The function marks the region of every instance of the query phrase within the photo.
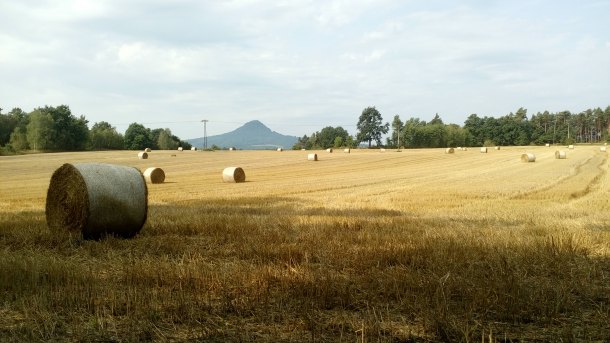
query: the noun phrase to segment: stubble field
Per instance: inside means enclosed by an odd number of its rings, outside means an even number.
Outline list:
[[[307,161],[307,151],[152,151],[147,160],[139,160],[134,151],[65,153],[0,157],[0,341],[90,341],[433,342],[607,342],[610,338],[610,183],[607,154],[595,146],[577,146],[573,151],[562,147],[512,147],[480,153],[478,147],[445,155],[443,148],[401,151],[354,150],[350,153],[317,151],[319,162]],[[64,163],[97,162],[134,166],[142,170],[152,166],[165,170],[166,183],[149,185],[149,218],[139,235],[129,240],[111,238],[88,242],[66,232],[50,232],[46,225],[44,211],[47,189],[52,172]],[[246,183],[222,183],[222,169],[239,165],[246,173]],[[519,156],[526,151],[536,154],[536,163],[522,163]],[[568,152],[565,160],[554,159],[556,149]]]

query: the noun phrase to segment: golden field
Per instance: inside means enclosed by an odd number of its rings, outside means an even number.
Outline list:
[[[147,160],[138,160],[136,151],[60,153],[0,157],[0,341],[96,341],[425,342],[607,342],[610,338],[610,183],[607,154],[594,145],[569,150],[564,147],[506,147],[483,154],[476,148],[445,155],[444,149],[385,151],[356,149],[350,153],[317,151],[319,162],[307,161],[308,151],[152,151]],[[133,166],[138,168],[161,167],[166,173],[165,183],[148,185],[149,217],[138,237],[128,240],[112,238],[88,242],[66,232],[50,232],[45,223],[45,197],[52,172],[64,163],[99,162]],[[246,183],[222,183],[221,172],[228,166],[241,166],[246,174]],[[519,156],[527,151],[536,154],[536,163],[522,163]],[[565,160],[554,159],[556,149],[568,152]]]

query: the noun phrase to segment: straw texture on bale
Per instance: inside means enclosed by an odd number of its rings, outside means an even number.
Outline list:
[[[147,159],[148,157],[148,153],[144,152],[139,152],[138,156],[140,160],[141,159]]]
[[[344,148],[344,153],[349,153],[352,151],[348,148],[346,148],[345,150]]]
[[[308,155],[308,160],[311,161],[317,161],[318,159],[317,154],[313,153],[309,154]]]
[[[329,148],[325,150],[329,153],[332,153],[333,151],[333,149],[331,148]]]
[[[146,148],[144,151],[148,153],[149,152],[151,152],[151,149],[150,148]]]
[[[445,151],[445,153],[449,154],[453,154],[454,153],[454,149],[452,148],[446,148]]]
[[[191,147],[191,151],[195,151],[198,149],[195,147]]]
[[[228,167],[223,170],[222,176],[224,182],[232,182],[236,183],[245,182],[246,176],[244,170],[240,167]]]
[[[183,148],[182,147],[178,147],[178,151],[183,151]]]
[[[574,149],[574,145],[570,145],[569,144],[568,149]]]
[[[536,157],[535,156],[533,153],[526,153],[521,155],[521,161],[524,162],[535,162]]]
[[[487,153],[487,148],[485,147],[481,147],[480,150],[481,153]]]
[[[600,151],[602,152],[606,152],[606,146],[602,146],[601,148],[600,146]]]
[[[555,151],[555,158],[558,159],[566,159],[567,156],[565,151]]]
[[[80,232],[85,239],[98,239],[106,235],[115,235],[127,238],[135,236],[141,229],[147,219],[147,187],[143,176],[138,169],[124,166],[96,163],[84,163],[80,164],[64,164],[54,172],[51,178],[47,194],[45,214],[48,227],[52,230],[68,230],[74,232]]]
[[[156,183],[163,183],[165,179],[165,175],[164,171],[160,168],[154,167],[150,167],[145,170],[143,174],[143,175],[145,179],[148,183],[158,184]]]

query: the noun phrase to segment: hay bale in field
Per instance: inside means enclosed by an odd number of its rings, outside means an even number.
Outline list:
[[[179,151],[183,151],[183,148],[182,147],[178,147],[177,151],[178,150]]]
[[[317,154],[313,153],[309,154],[308,155],[308,160],[311,161],[317,161],[318,159]]]
[[[487,153],[487,147],[481,147],[480,150],[481,153]]]
[[[454,149],[452,148],[446,148],[445,151],[446,154],[452,154],[454,153]]]
[[[461,151],[462,149],[462,147],[456,147],[456,151],[457,150]]]
[[[115,235],[127,238],[135,236],[141,229],[147,219],[147,187],[143,176],[139,170],[131,167],[97,163],[83,163],[81,164],[64,164],[53,173],[47,193],[45,213],[48,227],[52,230],[67,230],[75,232],[80,232],[85,239],[98,239],[106,235]]]
[[[144,152],[139,152],[138,154],[138,158],[141,159],[147,159],[148,157],[148,153]]]
[[[500,146],[495,146],[495,150],[500,150],[501,149]]]
[[[535,162],[536,157],[535,156],[533,153],[526,153],[521,155],[521,161],[524,162]]]
[[[143,174],[144,177],[147,182],[152,184],[163,183],[165,179],[165,175],[164,171],[160,168],[154,167],[150,167],[145,170]]]
[[[467,151],[468,150],[467,147],[462,147],[461,151],[462,150],[463,151]]]
[[[550,147],[550,145],[551,144],[547,143],[546,142],[545,147]]]
[[[236,183],[245,182],[246,176],[244,170],[240,167],[228,167],[223,170],[222,176],[224,182],[232,182]]]
[[[229,151],[233,151],[237,149],[235,147],[231,147],[230,146]]]
[[[197,149],[197,148],[193,146],[193,148],[192,146],[190,150],[192,151],[196,151]]]
[[[348,153],[348,155],[351,151],[350,148],[345,148],[344,151],[344,153]]]
[[[380,151],[380,152],[384,152],[387,150],[385,148],[381,148]]]
[[[151,149],[149,148],[145,148],[144,151],[148,153],[149,152],[151,152]]]
[[[171,154],[170,157],[176,157],[176,154]]]
[[[555,151],[555,158],[558,159],[566,159],[567,156],[565,151]]]
[[[606,146],[602,146],[601,148],[600,146],[600,151],[602,152],[606,152]]]
[[[332,153],[333,151],[333,149],[331,148],[329,148],[325,150],[329,153]]]
[[[283,150],[283,148],[279,147],[281,148],[277,148],[278,153],[279,152],[282,152]]]
[[[568,148],[569,149],[571,150],[574,149],[574,145],[569,145]]]

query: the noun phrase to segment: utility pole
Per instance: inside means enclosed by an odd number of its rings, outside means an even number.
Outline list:
[[[204,136],[203,145],[203,149],[207,149],[207,124],[208,120],[206,119],[200,121],[204,123]]]

